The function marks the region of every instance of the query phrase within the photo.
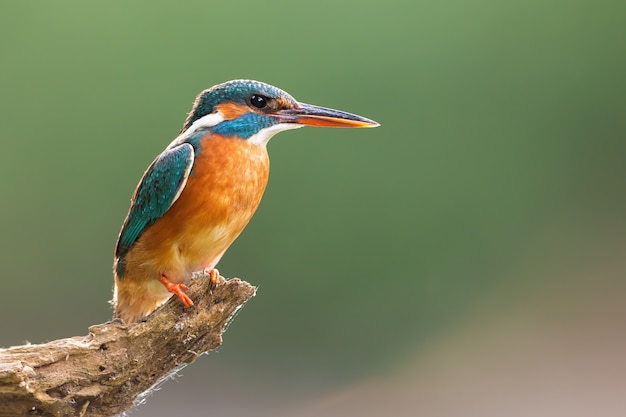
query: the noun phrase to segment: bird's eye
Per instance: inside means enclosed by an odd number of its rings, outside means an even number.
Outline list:
[[[251,105],[257,108],[261,109],[267,106],[267,98],[263,96],[255,94],[250,97],[250,101]]]

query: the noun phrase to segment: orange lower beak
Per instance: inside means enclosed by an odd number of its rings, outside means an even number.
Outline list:
[[[281,123],[292,123],[313,126],[350,128],[366,128],[379,126],[378,122],[356,115],[342,111],[301,103],[298,108],[278,111],[278,115]]]

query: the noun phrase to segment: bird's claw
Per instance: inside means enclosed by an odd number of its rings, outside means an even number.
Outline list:
[[[205,273],[209,275],[209,286],[211,291],[215,290],[220,282],[220,276],[219,271],[215,268],[211,268],[213,269],[207,269],[206,268]]]
[[[189,307],[194,304],[190,297],[183,291],[190,289],[186,285],[182,283],[178,284],[175,284],[168,280],[166,276],[162,275],[159,280],[165,287],[168,291],[176,295],[180,300],[185,307]]]

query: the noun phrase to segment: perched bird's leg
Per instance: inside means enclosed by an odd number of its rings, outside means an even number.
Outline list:
[[[183,292],[189,288],[183,283],[179,284],[174,284],[168,280],[165,275],[161,275],[159,280],[165,287],[168,291],[178,296],[178,297],[185,307],[189,307],[194,304],[192,300]]]
[[[208,268],[204,270],[205,273],[209,275],[210,285],[210,289],[213,290],[216,288],[220,281],[220,276],[219,272],[216,268],[208,269]]]

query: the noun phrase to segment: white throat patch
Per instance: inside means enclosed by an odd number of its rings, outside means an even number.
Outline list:
[[[249,143],[261,145],[266,145],[273,136],[278,133],[282,131],[300,128],[304,126],[302,124],[288,123],[279,123],[269,127],[263,128],[258,132],[245,140],[249,142]]]

